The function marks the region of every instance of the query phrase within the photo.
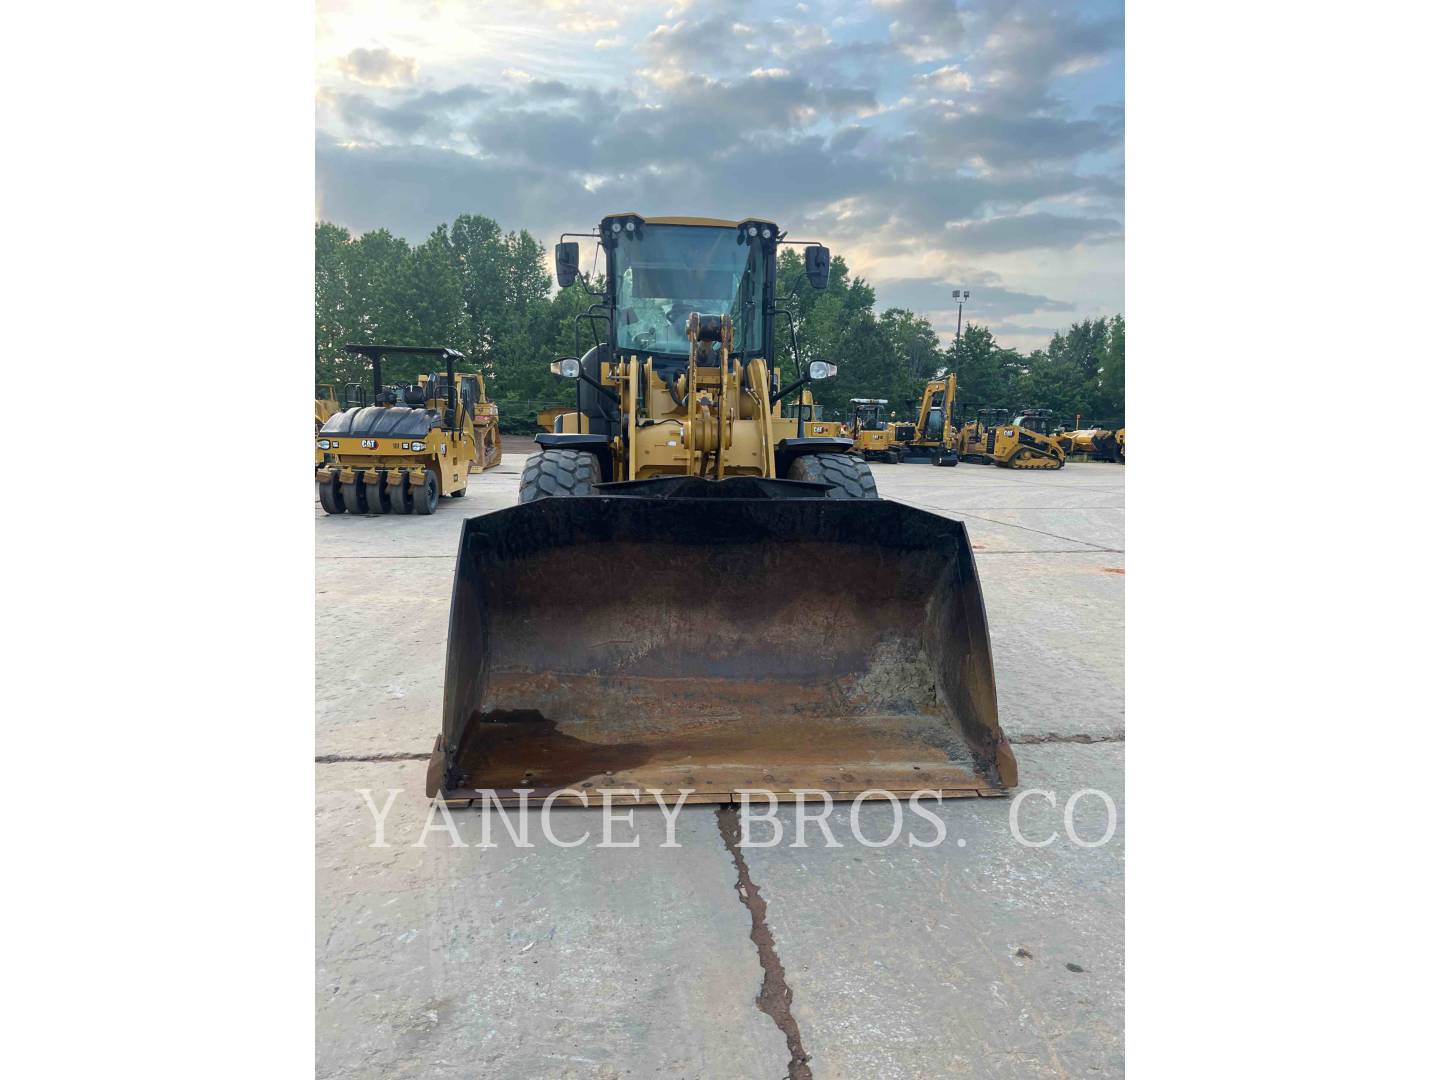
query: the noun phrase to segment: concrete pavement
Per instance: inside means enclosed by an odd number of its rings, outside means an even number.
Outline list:
[[[1123,1043],[1123,471],[1121,466],[1082,462],[1053,473],[1019,473],[978,466],[874,465],[880,494],[965,520],[975,546],[990,622],[1003,726],[1016,745],[1023,786],[1054,794],[1026,796],[1016,814],[1022,837],[1049,845],[1027,848],[1010,833],[1015,799],[930,803],[948,834],[940,846],[865,847],[851,832],[848,811],[831,818],[839,847],[794,848],[789,811],[782,845],[740,852],[765,914],[758,924],[756,897],[737,895],[735,853],[727,848],[713,807],[684,808],[676,819],[677,848],[662,848],[666,821],[654,807],[634,813],[635,849],[519,847],[496,825],[493,848],[479,848],[480,815],[456,813],[457,848],[441,822],[424,834],[423,768],[439,724],[449,591],[462,518],[512,504],[523,456],[507,453],[500,468],[472,479],[469,494],[428,518],[316,517],[317,1034],[321,1077],[467,1076],[506,1077],[787,1076],[798,1038],[814,1077],[1121,1075]],[[1082,847],[1065,832],[1064,805],[1077,791],[1104,790],[1116,803],[1115,834],[1103,847]],[[765,975],[756,930],[773,941],[790,1029],[755,1003]],[[1098,840],[1110,821],[1101,797],[1080,795],[1072,820],[1079,841]],[[598,811],[555,814],[561,840],[599,829]],[[890,807],[868,803],[857,812],[862,835],[881,836],[889,829]],[[376,825],[359,789],[381,805],[398,788],[385,824],[389,848],[372,847]],[[930,826],[907,813],[905,826],[927,839]]]

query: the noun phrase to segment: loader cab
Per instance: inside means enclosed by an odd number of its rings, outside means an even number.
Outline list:
[[[853,417],[852,422],[856,431],[884,431],[888,425],[884,408],[888,403],[887,399],[857,399],[850,399],[853,407]]]
[[[592,324],[594,346],[581,356],[583,375],[578,392],[579,408],[593,430],[612,430],[620,415],[603,396],[586,386],[587,379],[598,379],[602,364],[633,355],[652,362],[657,375],[670,378],[688,365],[690,346],[685,326],[690,314],[729,315],[734,329],[732,356],[743,363],[758,356],[765,358],[772,371],[772,390],[779,388],[774,357],[776,307],[776,253],[785,236],[775,223],[758,219],[738,221],[684,217],[644,218],[632,212],[602,218],[597,239],[604,259],[604,285],[597,304],[579,318]],[[579,280],[579,244],[562,240],[556,249],[556,279],[562,289]],[[805,247],[805,273],[812,287],[824,289],[828,284],[829,251],[818,244]],[[703,365],[718,362],[718,350],[705,350],[698,361]]]
[[[778,229],[773,223],[756,221],[734,223],[701,219],[645,219],[627,213],[603,219],[600,229],[606,267],[606,306],[611,310],[611,344],[621,355],[642,354],[653,359],[657,369],[685,366],[691,349],[685,326],[690,313],[730,315],[734,330],[733,353],[738,359],[772,355],[774,286]]]

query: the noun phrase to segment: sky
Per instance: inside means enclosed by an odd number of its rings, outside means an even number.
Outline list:
[[[955,334],[954,289],[969,289],[965,318],[991,326],[1001,344],[1029,351],[1075,320],[1123,312],[1123,5],[1121,0],[809,0],[765,3],[748,0],[386,0],[318,0],[316,217],[359,231],[384,227],[415,242],[462,213],[484,213],[507,230],[527,229],[550,248],[562,231],[588,231],[608,212],[773,219],[794,238],[825,243],[877,291],[877,309],[904,306],[928,316],[945,343]]]

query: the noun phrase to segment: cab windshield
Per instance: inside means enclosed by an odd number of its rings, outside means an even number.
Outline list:
[[[704,226],[646,225],[641,231],[621,233],[614,254],[617,342],[620,349],[684,356],[690,352],[685,323],[690,313],[730,315],[734,326],[734,352],[758,352],[762,347],[761,314],[764,261],[760,245],[737,244],[734,229]]]

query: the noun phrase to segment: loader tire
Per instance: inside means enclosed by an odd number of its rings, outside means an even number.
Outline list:
[[[342,514],[347,511],[341,495],[338,481],[331,477],[330,473],[325,473],[317,482],[318,497],[324,511],[330,515]]]
[[[368,513],[365,496],[365,485],[362,479],[358,477],[350,482],[340,484],[343,501],[346,511],[352,514],[363,515]]]
[[[464,498],[467,492],[467,488],[462,488],[448,493],[448,497],[455,499]]]
[[[878,491],[869,465],[847,454],[824,453],[801,456],[792,462],[787,473],[789,479],[829,485],[826,497],[838,499],[879,499]]]
[[[386,493],[391,513],[401,515],[414,513],[413,501],[408,490],[408,477],[403,473],[386,484]]]
[[[569,497],[590,495],[600,475],[598,458],[592,453],[559,449],[548,449],[532,455],[527,460],[521,477],[519,489],[519,503],[530,503],[546,497]]]
[[[413,507],[413,513],[420,515],[431,515],[435,513],[439,500],[439,485],[434,473],[427,471],[424,485],[417,489],[412,486],[410,493],[412,497]]]

